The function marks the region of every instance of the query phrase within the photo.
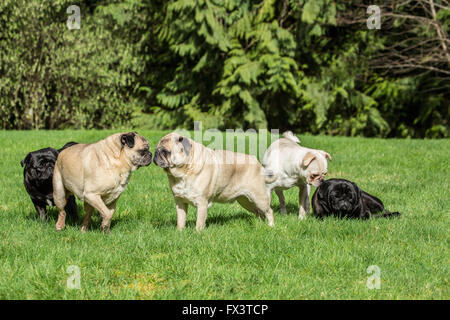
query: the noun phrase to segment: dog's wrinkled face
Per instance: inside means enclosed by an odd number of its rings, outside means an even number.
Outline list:
[[[314,152],[308,152],[303,159],[301,164],[302,168],[306,171],[306,177],[307,183],[316,187],[320,186],[320,185],[324,180],[327,173],[327,162],[326,158],[331,160],[331,156],[327,153],[319,150]]]
[[[326,200],[332,212],[340,214],[344,216],[349,215],[357,208],[360,200],[360,191],[358,187],[353,183],[349,181],[343,180],[338,183],[331,183],[328,189]]]
[[[30,152],[21,162],[21,166],[24,167],[24,173],[35,179],[44,180],[52,178],[53,174],[54,167],[58,154],[57,150],[50,148],[47,148],[32,152]]]
[[[127,159],[131,162],[134,167],[134,170],[140,167],[150,165],[152,161],[152,155],[149,149],[149,144],[145,138],[135,132],[131,132],[120,135],[120,144],[123,151]]]
[[[181,167],[189,162],[189,157],[192,144],[189,139],[180,135],[176,133],[170,133],[162,138],[159,142],[157,146],[155,151],[154,162],[159,166],[164,169],[176,167]]]

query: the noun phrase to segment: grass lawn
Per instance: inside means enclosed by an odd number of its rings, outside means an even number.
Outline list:
[[[360,187],[382,199],[388,210],[402,212],[401,218],[362,221],[328,218],[320,220],[310,216],[302,221],[297,220],[298,204],[296,188],[285,192],[289,215],[280,215],[277,197],[273,194],[272,206],[275,212],[275,227],[271,228],[237,204],[214,204],[209,210],[206,229],[200,233],[195,232],[195,210],[190,206],[186,230],[177,232],[175,206],[165,173],[154,164],[133,173],[127,188],[120,198],[109,235],[100,232],[100,217],[95,213],[91,229],[83,235],[80,230],[84,209],[79,201],[79,221],[68,221],[66,231],[55,232],[56,209],[50,210],[48,224],[41,224],[23,185],[23,175],[20,162],[29,151],[49,146],[58,148],[68,141],[93,142],[105,137],[114,131],[0,131],[0,299],[450,299],[449,280],[450,140],[391,140],[314,136],[300,136],[303,146],[327,150],[332,156],[328,177],[342,177],[357,182]],[[377,265],[381,272],[381,289],[370,290],[366,287],[367,267]],[[68,277],[67,268],[72,265],[79,266],[81,273],[81,290],[68,290],[66,284]],[[165,132],[138,131],[150,141],[152,151]]]

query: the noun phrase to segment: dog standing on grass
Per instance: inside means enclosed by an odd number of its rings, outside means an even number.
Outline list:
[[[58,150],[48,147],[28,153],[24,159],[20,163],[23,168],[24,166],[24,186],[29,195],[42,222],[45,223],[47,219],[47,206],[53,206],[53,187],[52,183],[54,167],[59,153],[63,150],[78,143],[70,142],[65,144],[62,148]],[[77,208],[74,196],[72,196],[68,198],[66,209],[70,216],[77,218]]]
[[[160,140],[155,151],[154,162],[166,171],[175,201],[177,214],[177,229],[182,230],[185,226],[188,205],[194,205],[197,209],[196,231],[202,230],[205,226],[208,208],[214,202],[220,203],[238,201],[241,206],[261,217],[267,218],[269,225],[273,226],[273,213],[270,207],[270,201],[265,190],[264,173],[263,168],[255,156],[223,150],[214,150],[176,133],[170,133]]]
[[[83,233],[88,227],[93,210],[98,210],[102,218],[101,229],[105,232],[109,233],[111,221],[118,199],[127,186],[131,173],[140,167],[149,165],[152,159],[152,155],[149,150],[149,144],[145,138],[134,132],[118,133],[92,144],[78,144],[64,150],[60,153],[56,162],[53,178],[54,201],[59,211],[59,215],[55,230],[59,231],[65,228],[65,221],[66,213],[64,209],[69,196],[75,194],[84,204],[86,214],[82,224]]]
[[[327,159],[331,160],[331,155],[322,150],[311,149],[303,147],[299,145],[300,141],[292,132],[288,131],[284,133],[282,138],[273,142],[265,152],[262,163],[265,169],[266,183],[266,188],[270,198],[271,192],[274,189],[280,201],[281,212],[286,213],[285,199],[282,191],[295,186],[299,187],[299,219],[303,219],[309,211],[309,201],[310,185],[317,187],[322,183],[327,173]]]

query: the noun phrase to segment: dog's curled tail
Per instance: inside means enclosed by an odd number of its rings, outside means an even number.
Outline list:
[[[284,132],[282,136],[285,138],[290,140],[296,143],[300,144],[300,140],[290,131],[285,131],[287,132]]]

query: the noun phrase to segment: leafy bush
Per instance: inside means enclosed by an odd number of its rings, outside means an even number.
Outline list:
[[[69,30],[66,24],[69,15],[65,10],[74,2],[67,0],[49,1],[5,0],[0,3],[1,50],[0,55],[0,124],[2,128],[32,129],[48,129],[72,127],[79,128],[102,128],[118,126],[128,122],[137,102],[134,95],[136,84],[134,74],[139,73],[143,65],[136,56],[134,44],[125,37],[126,31],[117,32],[118,20],[113,18],[133,10],[133,3],[123,3],[119,5],[99,6],[91,6],[81,5],[81,29]],[[134,16],[122,19],[122,26],[132,19],[140,18]]]
[[[232,127],[270,127],[317,134],[416,137],[448,137],[448,87],[438,73],[423,74],[412,73],[402,76],[380,72],[371,67],[371,61],[385,48],[387,39],[399,40],[395,34],[408,26],[400,23],[395,30],[390,29],[384,33],[378,30],[368,30],[365,23],[367,6],[357,1],[306,0],[276,1],[225,0],[174,0],[159,8],[165,17],[156,36],[161,50],[155,55],[161,57],[161,66],[167,66],[166,61],[171,61],[170,67],[158,73],[158,64],[147,84],[147,109],[159,119],[159,128],[182,126],[192,127],[193,120],[202,120],[205,127],[227,128]],[[342,22],[344,13],[359,18],[364,22],[348,25]],[[419,38],[436,37],[432,30],[424,34],[420,31]],[[424,87],[437,90],[423,92]]]
[[[99,128],[130,126],[152,129],[167,129],[183,126],[191,129],[195,119],[203,121],[203,128],[276,128],[316,134],[377,136],[382,137],[449,137],[450,54],[444,48],[449,45],[450,9],[441,1],[397,2],[393,0],[379,1],[382,11],[382,29],[368,31],[366,8],[374,1],[344,0],[139,0],[81,1],[81,30],[70,30],[66,27],[68,0],[5,0],[0,5],[0,127],[8,129]]]

